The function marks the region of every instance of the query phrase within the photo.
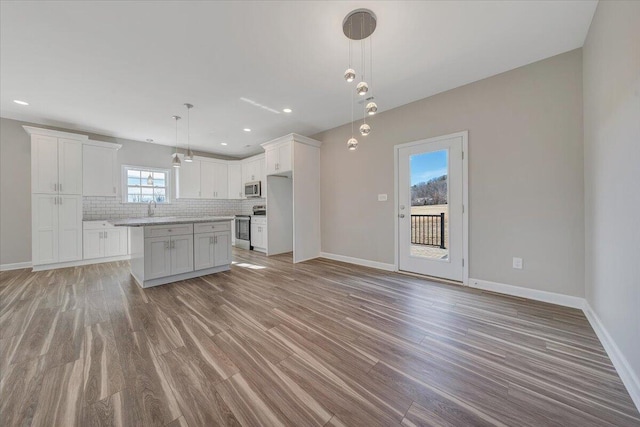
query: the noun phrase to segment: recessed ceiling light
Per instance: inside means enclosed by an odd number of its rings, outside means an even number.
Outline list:
[[[155,140],[148,138],[150,139],[146,139],[146,142],[151,143],[155,142],[153,141]]]
[[[249,128],[244,128],[243,130],[246,132],[251,132],[251,129]]]
[[[13,102],[20,105],[27,106],[29,105],[29,103],[21,100],[14,100]]]
[[[225,146],[229,145],[225,142],[222,142],[221,145]]]
[[[293,110],[289,108],[285,108],[284,107],[283,112],[287,113],[291,113],[292,111]]]

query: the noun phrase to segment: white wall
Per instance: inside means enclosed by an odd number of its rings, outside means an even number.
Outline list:
[[[392,264],[394,260],[394,180],[393,147],[398,144],[465,130],[469,130],[470,274],[473,278],[580,297],[584,296],[584,238],[582,84],[582,52],[578,49],[446,92],[373,116],[369,121],[373,130],[368,137],[359,137],[360,145],[354,153],[345,148],[351,129],[350,124],[312,136],[321,142],[322,252]],[[524,257],[524,270],[512,270],[513,256]],[[389,202],[377,202],[377,193],[388,193]]]
[[[640,140],[640,2],[601,1],[596,11],[583,49],[584,91],[585,234],[586,299],[627,362],[630,376],[635,378],[636,388],[629,391],[640,405]],[[619,372],[624,379],[625,373]]]

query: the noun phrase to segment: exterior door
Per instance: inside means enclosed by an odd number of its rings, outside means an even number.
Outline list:
[[[462,282],[464,274],[463,245],[463,193],[463,147],[466,134],[457,134],[452,136],[436,138],[397,146],[398,218],[398,266],[399,270],[448,279]]]

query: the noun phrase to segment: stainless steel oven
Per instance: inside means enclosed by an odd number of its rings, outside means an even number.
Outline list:
[[[244,184],[244,191],[245,197],[250,198],[257,198],[261,197],[261,183],[260,181],[257,181],[253,182],[249,182]]]
[[[244,249],[251,249],[251,244],[250,225],[251,215],[235,215],[235,235],[236,247]]]

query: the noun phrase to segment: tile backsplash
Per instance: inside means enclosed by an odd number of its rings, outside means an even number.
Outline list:
[[[155,210],[155,216],[224,216],[242,214],[252,214],[252,207],[257,204],[266,204],[266,199],[258,199],[234,200],[210,200],[184,199],[174,200],[169,204],[158,204]],[[83,221],[95,220],[116,219],[143,217],[147,216],[148,205],[144,204],[122,203],[121,198],[113,197],[84,196],[83,201]]]

